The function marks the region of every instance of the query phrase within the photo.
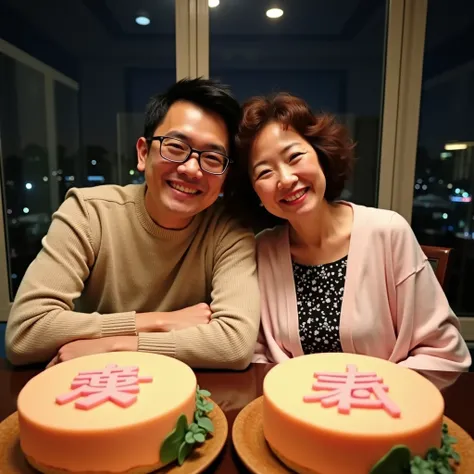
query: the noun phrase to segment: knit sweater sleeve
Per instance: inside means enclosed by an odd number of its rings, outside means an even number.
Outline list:
[[[95,260],[96,250],[93,242],[87,205],[82,198],[79,190],[75,189],[70,191],[58,211],[54,213],[49,231],[42,241],[42,249],[25,274],[11,309],[6,330],[6,351],[8,359],[15,365],[49,361],[63,345],[74,340],[94,338],[117,335],[135,335],[135,312],[108,314],[74,312],[74,300],[80,296]]]
[[[235,223],[229,225],[225,234],[219,241],[215,250],[211,298],[212,321],[208,324],[164,333],[139,333],[139,350],[163,354],[172,356],[195,368],[207,368],[240,370],[244,369],[250,364],[256,343],[260,318],[260,300],[257,276],[255,253],[255,235],[241,229]]]

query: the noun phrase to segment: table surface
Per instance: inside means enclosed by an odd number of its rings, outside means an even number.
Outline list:
[[[231,435],[233,423],[240,410],[256,398],[262,395],[263,378],[273,365],[267,364],[252,364],[246,371],[240,372],[218,371],[196,371],[199,385],[212,393],[212,398],[222,409],[226,415],[229,427],[229,434],[226,445],[217,459],[206,472],[215,473],[235,474],[248,472],[238,457],[232,445]],[[442,390],[446,405],[445,414],[460,426],[474,438],[474,411],[470,406],[474,399],[474,373],[462,373],[450,386]],[[4,359],[0,359],[0,422],[16,410],[16,402],[18,394],[28,380],[41,371],[43,367],[13,368]],[[437,377],[445,373],[434,373]]]

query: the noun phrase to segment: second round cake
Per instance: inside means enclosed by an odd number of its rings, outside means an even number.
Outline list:
[[[406,445],[414,455],[424,456],[430,447],[440,447],[444,405],[444,401],[440,392],[431,382],[415,372],[384,360],[360,355],[339,353],[309,355],[291,359],[274,367],[267,375],[264,382],[263,424],[265,438],[273,451],[288,467],[300,473],[329,474],[368,474],[373,466],[396,445]]]

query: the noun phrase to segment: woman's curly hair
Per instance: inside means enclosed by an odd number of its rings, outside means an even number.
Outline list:
[[[344,126],[338,123],[331,114],[314,114],[307,103],[301,98],[285,93],[279,93],[269,97],[253,97],[243,104],[243,115],[237,138],[237,156],[232,170],[224,186],[224,199],[231,212],[238,215],[246,225],[262,228],[281,223],[282,220],[270,215],[260,204],[258,197],[253,189],[249,174],[249,161],[251,149],[258,134],[269,123],[278,122],[286,129],[291,127],[314,147],[326,180],[325,199],[330,202],[339,198],[352,172],[354,160],[354,144]]]

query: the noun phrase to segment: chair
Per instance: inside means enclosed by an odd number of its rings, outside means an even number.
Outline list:
[[[441,286],[444,287],[445,278],[447,270],[449,257],[452,249],[450,248],[431,246],[421,246],[422,249],[429,261]]]

